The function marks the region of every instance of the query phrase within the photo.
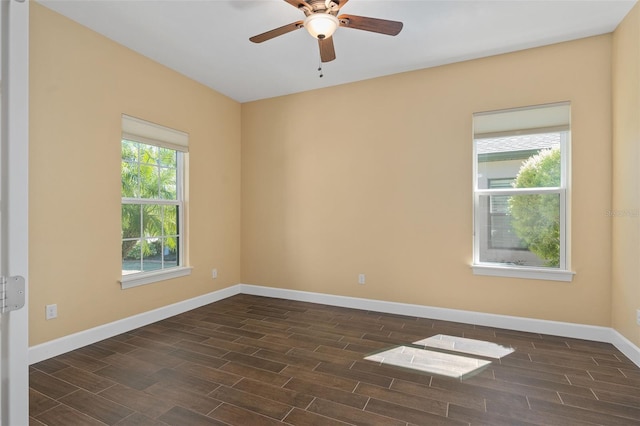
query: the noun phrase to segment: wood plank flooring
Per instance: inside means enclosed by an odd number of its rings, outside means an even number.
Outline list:
[[[30,366],[30,425],[38,425],[300,425],[595,425],[640,425],[640,369],[609,344],[433,320],[246,295],[238,295]],[[363,360],[369,354],[439,334],[482,340],[514,348],[515,352],[493,362],[479,373],[463,380]]]

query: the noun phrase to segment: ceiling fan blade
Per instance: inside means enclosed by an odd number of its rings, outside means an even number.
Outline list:
[[[310,11],[314,10],[313,9],[312,7],[307,1],[303,0],[284,0],[288,3],[298,9],[306,9]]]
[[[395,36],[402,30],[403,26],[402,22],[367,17],[352,15],[346,15],[346,14],[338,17],[341,27],[357,29],[362,30],[379,33],[387,35]]]
[[[303,21],[296,21],[296,22],[277,28],[255,36],[251,37],[249,40],[255,43],[261,43],[281,35],[285,34],[303,27]]]
[[[328,62],[332,61],[336,58],[333,40],[331,36],[330,38],[318,39],[320,52],[321,62]]]

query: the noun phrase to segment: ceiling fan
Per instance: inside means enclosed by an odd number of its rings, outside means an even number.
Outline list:
[[[283,0],[305,13],[306,18],[252,37],[249,40],[255,43],[260,43],[301,28],[306,28],[310,35],[318,40],[321,60],[323,62],[330,62],[336,58],[332,36],[338,27],[352,28],[394,36],[398,34],[404,26],[402,22],[345,14],[337,16],[340,10],[350,0]]]

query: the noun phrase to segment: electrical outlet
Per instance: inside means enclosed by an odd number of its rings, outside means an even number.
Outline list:
[[[46,320],[57,318],[57,304],[52,304],[50,305],[46,305],[45,309],[46,311]]]
[[[640,325],[640,309],[637,309],[637,315],[636,320],[638,325]]]
[[[363,284],[365,284],[366,280],[365,274],[359,274],[358,277],[358,283],[362,285]]]
[[[212,269],[212,278],[215,279],[218,277],[218,273],[217,269],[213,268],[215,269]]]

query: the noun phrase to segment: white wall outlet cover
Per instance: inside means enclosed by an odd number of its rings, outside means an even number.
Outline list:
[[[57,316],[57,306],[56,304],[52,304],[50,305],[46,305],[45,310],[46,318],[47,320],[56,318]]]

